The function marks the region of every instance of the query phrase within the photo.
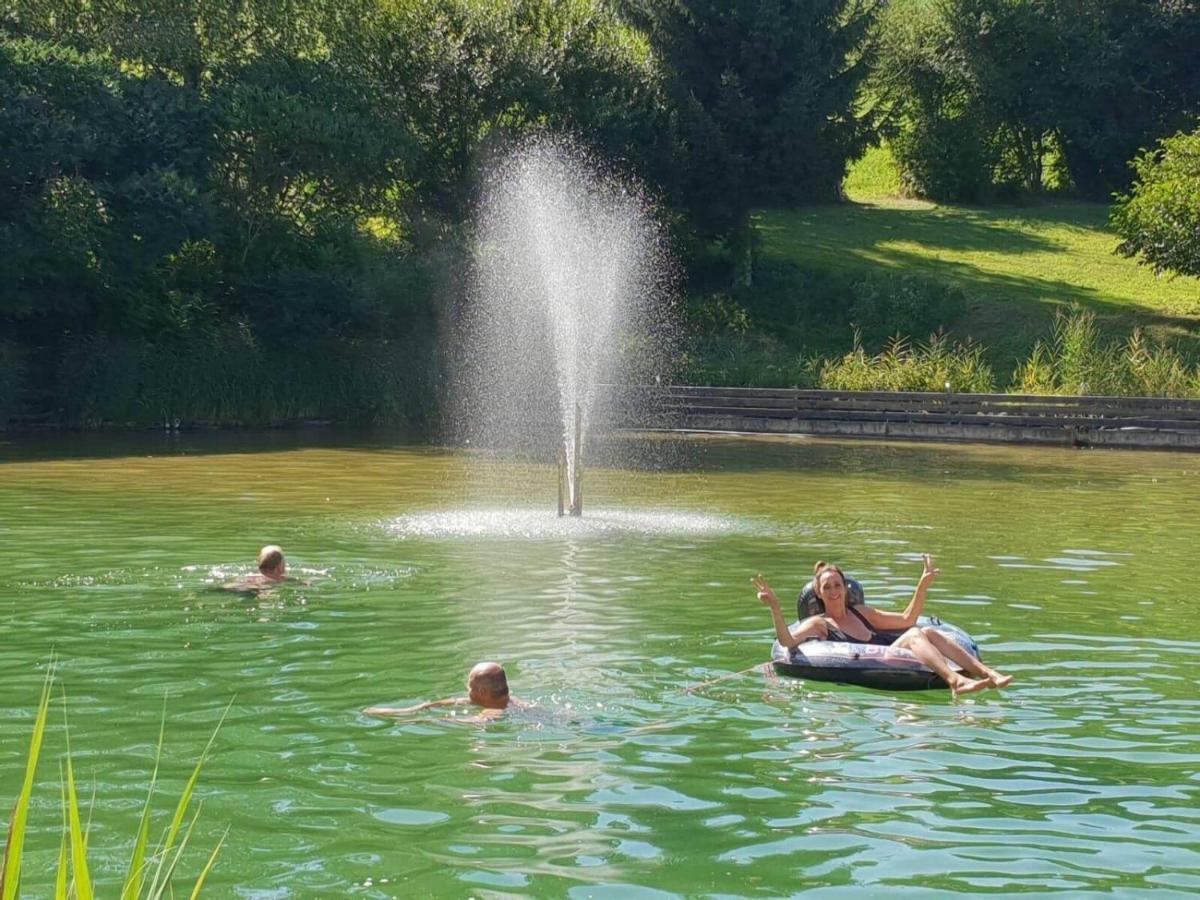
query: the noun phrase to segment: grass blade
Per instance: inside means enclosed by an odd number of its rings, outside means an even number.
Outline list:
[[[165,864],[173,849],[201,772],[217,736],[235,700],[231,699],[199,759],[181,795],[164,841],[159,850],[159,863],[149,893],[151,897],[160,894],[166,885],[163,877]]]
[[[60,785],[62,820],[62,828],[55,891],[55,900],[68,900],[68,879],[69,869],[67,844],[68,826],[67,799],[66,794],[65,777],[60,764]]]
[[[200,808],[191,819],[185,832],[179,841],[171,860],[161,878],[161,883],[155,883],[147,895],[147,900],[160,900],[165,892],[169,889],[170,883],[182,855],[189,843],[192,833],[200,815]]]
[[[229,832],[228,827],[218,841],[211,854],[204,868],[200,874],[190,895],[190,900],[196,900],[199,896],[206,879],[213,867],[224,842]]]
[[[55,660],[51,659],[47,672],[27,759],[25,778],[11,815],[0,876],[0,899],[5,900],[14,900],[17,896],[20,878],[21,864],[28,810],[47,721],[51,686],[56,666]]]
[[[66,775],[72,867],[75,884],[75,895],[78,900],[93,900],[93,888],[87,862],[86,842],[80,817],[76,787],[73,772],[68,731],[67,736]]]
[[[160,733],[157,746],[155,763],[145,805],[142,813],[135,845],[130,861],[121,896],[122,900],[138,900],[141,894],[145,876],[146,862],[145,858],[149,834],[151,814],[151,806],[160,765],[165,734],[166,696],[164,696],[163,714],[160,723]]]

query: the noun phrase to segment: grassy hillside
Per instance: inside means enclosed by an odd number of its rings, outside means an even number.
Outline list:
[[[955,337],[970,337],[987,346],[987,356],[1003,381],[1038,338],[1048,335],[1056,309],[1071,303],[1094,311],[1108,331],[1125,335],[1139,325],[1157,339],[1171,343],[1189,355],[1200,356],[1200,278],[1158,278],[1148,269],[1113,253],[1117,239],[1106,229],[1107,205],[1060,201],[987,208],[947,207],[894,197],[898,183],[885,155],[877,150],[852,170],[845,186],[852,202],[835,206],[763,211],[757,217],[760,269],[766,273],[791,272],[797,275],[792,304],[800,310],[808,306],[802,273],[815,271],[834,275],[834,283],[847,283],[861,277],[888,280],[899,275],[960,289],[965,300],[945,324]],[[760,300],[752,290],[742,299],[755,329],[770,333],[778,324],[781,286],[775,285]],[[814,306],[810,317],[792,315],[785,344],[801,341],[811,351],[820,349],[820,332],[826,328],[819,311],[830,307],[827,298]],[[845,345],[845,335],[825,335],[835,352]]]

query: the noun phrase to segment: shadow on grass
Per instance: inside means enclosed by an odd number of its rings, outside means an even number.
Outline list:
[[[954,334],[979,340],[1002,383],[1037,340],[1050,338],[1056,311],[1074,303],[1097,314],[1101,327],[1113,337],[1126,337],[1138,326],[1191,359],[1200,358],[1200,317],[1154,310],[1128,288],[1108,290],[1094,277],[1089,285],[1038,272],[1035,260],[1019,263],[1027,272],[1003,271],[1003,258],[1037,254],[1064,257],[1094,254],[1096,249],[1073,245],[1070,239],[1076,232],[1082,242],[1104,231],[1107,209],[1097,204],[1058,203],[1032,207],[962,208],[891,207],[850,204],[795,210],[772,210],[760,215],[756,223],[764,242],[764,257],[786,261],[807,268],[862,275],[903,274],[951,285],[964,291],[968,309],[959,321],[946,323]],[[988,268],[954,254],[994,253],[996,265]],[[1200,283],[1196,284],[1196,309],[1200,314]],[[1057,230],[1055,236],[1038,233],[1049,226]],[[1186,301],[1188,291],[1175,292]]]
[[[1046,317],[1052,319],[1054,308],[1075,303],[1105,318],[1136,316],[1139,324],[1193,330],[1200,326],[1200,321],[1193,317],[1155,311],[1121,302],[1093,288],[1057,279],[991,272],[961,261],[931,258],[914,252],[893,248],[876,248],[869,252],[849,251],[866,263],[876,262],[935,277],[958,285],[972,298],[972,288],[1008,295],[1003,300],[996,298],[992,301],[1007,310],[1005,319],[1012,319],[1011,301],[1051,305]]]
[[[839,251],[855,243],[873,245],[879,242],[901,239],[915,242],[930,248],[964,252],[991,251],[1012,254],[1039,252],[1067,252],[1068,248],[1041,235],[1013,229],[1014,220],[1034,220],[1020,211],[962,210],[892,208],[848,204],[835,207],[818,207],[802,210],[772,210],[770,214],[777,224],[759,218],[756,224],[759,231],[780,243],[802,242],[808,246]],[[1061,220],[1046,218],[1047,223],[1060,224]],[[848,239],[847,232],[851,233],[856,240]]]
[[[1051,337],[1056,311],[1075,304],[1096,314],[1101,328],[1115,338],[1127,338],[1135,326],[1145,328],[1158,340],[1170,344],[1190,359],[1200,358],[1200,323],[1196,318],[1132,307],[1092,288],[1056,279],[990,272],[960,261],[929,258],[909,251],[886,248],[872,251],[873,255],[888,265],[953,283],[962,288],[973,308],[971,319],[987,329],[977,337],[992,344],[1000,357],[1025,356],[1034,340]]]

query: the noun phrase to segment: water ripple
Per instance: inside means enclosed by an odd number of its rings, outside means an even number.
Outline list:
[[[168,723],[158,829],[227,704],[233,703],[200,783],[205,807],[194,836],[197,860],[232,825],[212,882],[214,895],[260,899],[323,896],[820,897],[1067,893],[1073,896],[1194,896],[1200,889],[1200,635],[1193,616],[1192,519],[1200,494],[1194,459],[989,449],[727,442],[672,488],[677,510],[613,498],[593,523],[531,513],[468,513],[444,476],[455,464],[439,451],[319,451],[145,461],[0,465],[0,809],[20,782],[32,711],[52,648],[67,692],[76,773],[96,794],[91,843],[100,890],[111,893],[122,876],[151,769],[165,699]],[[790,598],[808,578],[816,557],[841,561],[882,608],[907,604],[927,549],[943,567],[928,604],[980,639],[986,659],[1017,676],[1012,688],[952,702],[943,691],[900,695],[769,677],[758,669],[691,691],[764,660],[771,626],[747,579],[761,570]],[[394,723],[361,715],[369,704],[402,705],[461,693],[467,666],[483,657],[501,660],[530,709],[487,725],[431,714]],[[57,707],[35,793],[27,869],[31,896],[47,892],[58,852],[58,763],[65,746]],[[219,573],[243,572],[263,541],[279,541],[312,578],[257,597],[212,589]]]

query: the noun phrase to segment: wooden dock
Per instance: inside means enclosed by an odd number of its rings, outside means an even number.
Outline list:
[[[624,427],[672,430],[811,435],[865,438],[1045,444],[1085,447],[1110,447],[1200,450],[1200,400],[1150,397],[1055,396],[1011,394],[975,394],[944,392],[872,392],[788,389],[729,388],[672,385],[618,388],[619,408],[641,412],[617,417]]]

